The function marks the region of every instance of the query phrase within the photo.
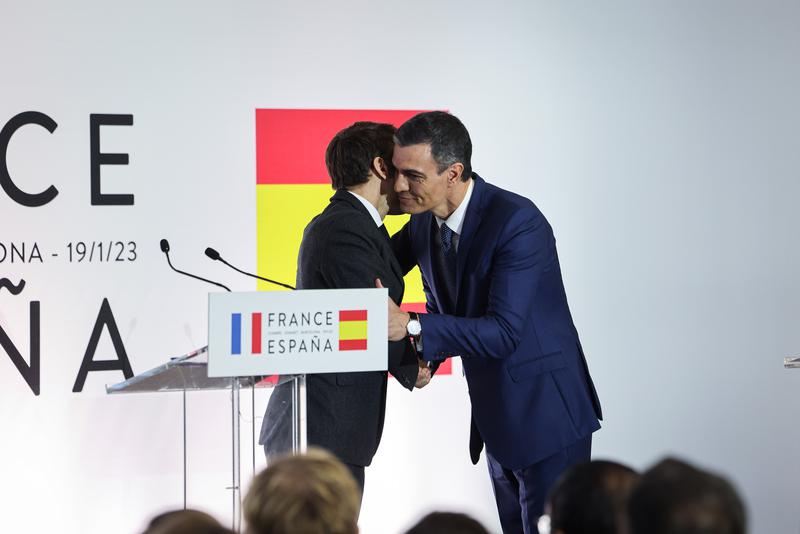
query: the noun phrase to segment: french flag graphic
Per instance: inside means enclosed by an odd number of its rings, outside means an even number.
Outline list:
[[[261,334],[262,328],[262,312],[250,313],[251,327],[251,347],[250,354],[262,354],[262,338]],[[231,316],[231,355],[241,355],[242,351],[242,313],[233,313]]]

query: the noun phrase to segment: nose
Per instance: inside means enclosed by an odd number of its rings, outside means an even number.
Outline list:
[[[402,172],[398,172],[396,178],[394,182],[394,191],[398,193],[407,191],[409,190],[408,183],[407,179]]]

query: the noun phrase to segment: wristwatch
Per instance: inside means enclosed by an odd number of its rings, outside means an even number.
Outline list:
[[[415,312],[409,312],[410,319],[407,325],[407,331],[410,336],[418,337],[421,333],[421,325],[418,314]]]

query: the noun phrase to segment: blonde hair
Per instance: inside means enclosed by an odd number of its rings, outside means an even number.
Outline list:
[[[243,504],[243,510],[249,534],[358,534],[357,522],[360,505],[360,490],[350,471],[330,453],[321,449],[310,448],[307,454],[283,456],[277,459],[254,478]]]

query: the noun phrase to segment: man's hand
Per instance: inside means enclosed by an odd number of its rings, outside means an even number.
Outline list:
[[[415,385],[416,388],[422,388],[430,382],[432,376],[431,371],[426,361],[420,359],[419,364],[419,370],[417,379]]]
[[[388,299],[388,339],[391,341],[399,341],[407,337],[407,325],[410,319],[410,314],[403,312],[393,301],[390,296]],[[375,279],[376,288],[383,288],[384,287],[379,279]]]

